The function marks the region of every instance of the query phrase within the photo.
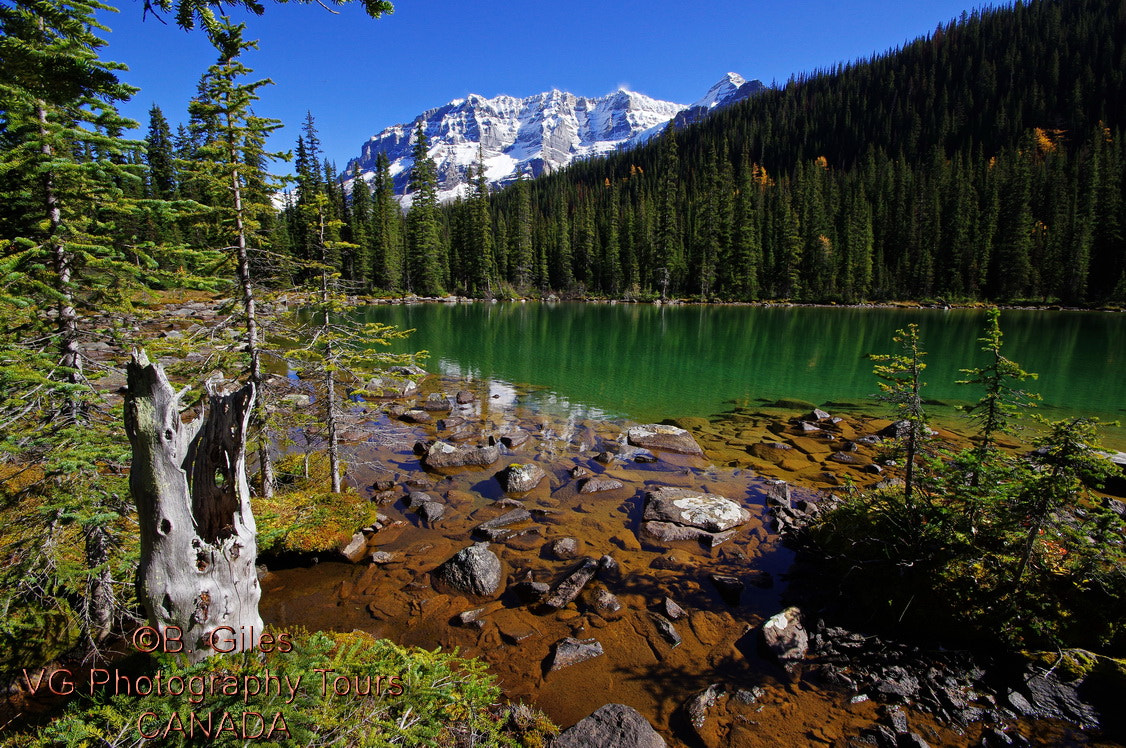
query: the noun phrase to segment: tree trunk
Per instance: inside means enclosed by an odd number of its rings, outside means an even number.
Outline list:
[[[51,250],[58,296],[56,305],[59,342],[60,364],[65,370],[68,383],[76,385],[82,381],[81,358],[78,347],[78,318],[74,302],[72,286],[73,257],[59,235],[62,224],[61,208],[54,182],[54,171],[49,169],[44,173],[44,205],[48,219],[48,238],[47,243]],[[49,134],[45,105],[40,101],[36,110],[40,137],[42,138],[41,153],[48,160],[54,155],[48,139]],[[71,422],[77,422],[81,416],[79,399],[72,389],[66,396],[65,411]]]
[[[231,186],[234,209],[238,281],[243,297],[244,310],[246,318],[247,350],[250,356],[250,381],[258,394],[258,407],[254,409],[253,425],[259,436],[258,452],[262,495],[267,498],[273,497],[275,480],[270,452],[270,434],[266,399],[263,395],[263,378],[261,368],[261,355],[258,343],[256,304],[249,266],[247,235],[242,201],[241,180],[238,168],[239,158],[235,147],[234,126],[228,113],[227,120],[230,150],[229,156],[232,167],[231,176]]]
[[[125,407],[125,426],[134,452],[129,486],[138,510],[141,539],[141,558],[138,571],[138,595],[146,609],[150,624],[171,639],[181,638],[190,661],[196,662],[210,655],[216,642],[222,651],[241,651],[255,647],[263,627],[258,610],[260,591],[256,571],[256,528],[251,510],[245,464],[246,431],[256,389],[250,383],[231,393],[209,382],[206,416],[183,424],[179,410],[180,393],[175,393],[159,365],[151,365],[142,351],[128,364],[128,391]]]

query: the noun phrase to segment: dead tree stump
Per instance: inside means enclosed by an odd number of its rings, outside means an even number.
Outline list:
[[[172,641],[180,638],[188,658],[194,663],[217,651],[242,651],[256,646],[263,626],[258,610],[260,591],[256,570],[256,527],[251,510],[245,464],[246,431],[256,392],[251,383],[231,392],[209,381],[205,416],[183,424],[180,413],[180,394],[174,391],[160,365],[151,364],[143,351],[135,352],[127,368],[128,392],[125,399],[125,427],[132,446],[130,489],[138,510],[142,549],[136,586],[151,625]]]

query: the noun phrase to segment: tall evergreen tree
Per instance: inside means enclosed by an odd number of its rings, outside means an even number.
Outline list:
[[[210,181],[216,193],[225,193],[228,201],[216,208],[222,231],[228,239],[225,245],[233,248],[236,265],[236,280],[240,290],[249,364],[249,379],[255,386],[258,397],[252,422],[259,435],[260,482],[264,496],[271,496],[274,487],[268,407],[264,399],[258,311],[251,271],[250,254],[259,239],[257,231],[262,213],[272,212],[272,205],[248,202],[247,185],[267,181],[258,158],[248,160],[247,155],[265,156],[263,147],[267,135],[282,126],[280,122],[254,115],[251,106],[258,98],[257,90],[272,82],[267,79],[251,83],[239,81],[253,71],[241,62],[240,57],[246,50],[256,48],[257,43],[243,40],[244,24],[231,24],[225,17],[212,35],[220,57],[201,79],[198,96],[189,106],[194,128],[200,140],[196,162],[199,175]]]
[[[471,264],[471,291],[476,295],[491,296],[494,291],[496,276],[496,268],[494,262],[494,246],[493,225],[489,202],[489,188],[484,165],[483,153],[479,147],[477,166],[475,170],[471,169],[472,179],[472,191],[470,199],[471,223],[470,232],[470,256],[468,260]]]
[[[407,248],[408,288],[422,295],[437,295],[443,293],[442,267],[443,263],[438,212],[436,166],[429,154],[429,141],[420,123],[415,132],[415,140],[412,153],[414,162],[412,169],[409,192],[413,199],[407,218]]]
[[[114,495],[122,487],[105,474],[123,461],[110,432],[112,420],[100,411],[86,380],[80,341],[92,332],[87,313],[92,305],[125,300],[133,279],[150,258],[126,256],[126,227],[134,225],[142,180],[129,155],[140,145],[120,139],[121,132],[137,124],[120,116],[115,107],[135,92],[116,77],[125,66],[98,59],[104,45],[95,13],[109,8],[97,2],[61,0],[13,0],[0,7],[0,181],[0,278],[0,306],[8,327],[0,339],[0,376],[5,392],[0,408],[0,461],[32,466],[43,475],[37,521],[26,537],[34,549],[13,554],[8,564],[12,576],[0,577],[0,605],[8,610],[13,600],[77,615],[88,644],[106,637],[118,612],[109,557],[114,521],[122,507]],[[62,538],[67,529],[77,528],[84,553],[80,570],[72,575],[74,557],[62,558]]]
[[[373,269],[372,274],[373,282],[377,287],[390,291],[396,291],[402,287],[403,277],[403,260],[401,250],[401,211],[394,195],[389,160],[385,154],[380,153],[377,158],[376,174],[372,196],[373,204],[373,251],[372,255]]]
[[[176,183],[172,135],[170,127],[160,108],[154,104],[149,113],[149,129],[145,141],[145,159],[148,166],[147,196],[163,199],[172,199],[176,192]]]

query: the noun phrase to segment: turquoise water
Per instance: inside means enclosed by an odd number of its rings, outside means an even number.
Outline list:
[[[893,353],[892,334],[912,322],[919,324],[927,364],[925,397],[951,406],[978,398],[970,387],[956,384],[960,369],[985,363],[979,341],[986,315],[980,310],[891,309],[715,306],[660,306],[644,304],[542,303],[375,305],[358,314],[363,320],[416,329],[400,350],[429,350],[428,367],[449,374],[532,385],[539,404],[599,416],[619,416],[644,421],[683,416],[709,416],[730,409],[731,403],[794,397],[816,403],[859,401],[859,409],[881,413],[883,404],[864,401],[878,390],[867,353]],[[1043,395],[1040,413],[1050,419],[1079,414],[1126,422],[1126,314],[1059,311],[1004,311],[1001,318],[1006,355],[1040,377],[1026,387]],[[1103,430],[1107,445],[1126,450],[1126,427]]]

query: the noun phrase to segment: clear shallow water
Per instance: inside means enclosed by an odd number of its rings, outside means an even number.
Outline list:
[[[709,416],[730,409],[731,403],[796,398],[816,403],[849,401],[867,412],[880,413],[884,405],[866,401],[878,389],[867,354],[893,352],[892,334],[912,322],[919,323],[927,361],[925,397],[947,404],[935,410],[953,414],[951,406],[978,398],[970,387],[956,384],[961,369],[985,363],[979,342],[986,314],[979,310],[890,309],[712,306],[660,306],[645,304],[542,303],[376,305],[357,314],[365,321],[382,322],[417,330],[398,350],[429,350],[429,366],[450,374],[533,385],[532,400],[553,411],[566,410],[595,417],[620,416],[645,421],[684,416]],[[1042,395],[1041,414],[1051,419],[1080,414],[1126,422],[1126,314],[1087,312],[1005,311],[1001,318],[1006,355],[1040,376],[1026,387]],[[1103,429],[1106,445],[1126,451],[1126,427]]]

